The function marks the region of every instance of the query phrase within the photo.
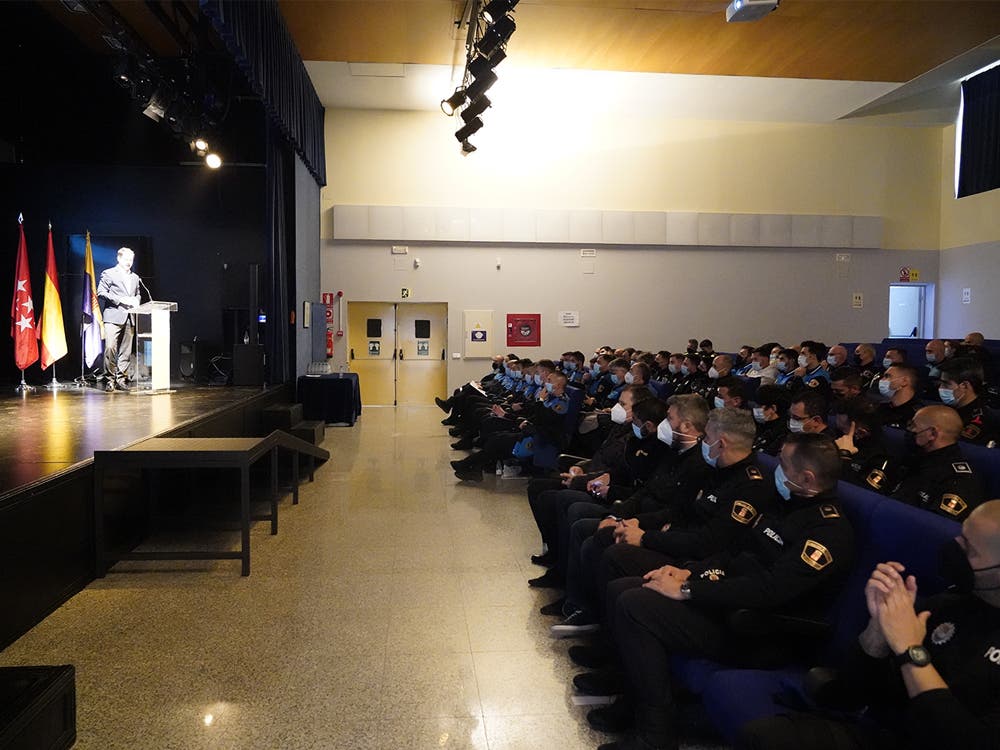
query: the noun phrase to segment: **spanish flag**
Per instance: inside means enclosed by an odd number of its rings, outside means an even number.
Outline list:
[[[104,330],[102,315],[97,294],[97,284],[94,267],[89,230],[86,234],[84,280],[83,287],[82,306],[83,348],[86,366],[91,368],[103,349]]]
[[[67,354],[67,347],[52,236],[51,224],[49,224],[46,272],[44,286],[44,301],[40,327],[37,332],[42,342],[41,353],[41,366],[43,370]]]

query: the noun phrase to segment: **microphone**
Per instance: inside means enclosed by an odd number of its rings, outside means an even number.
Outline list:
[[[149,302],[154,300],[153,296],[150,291],[141,278],[137,276],[140,284],[147,293],[149,297]]]

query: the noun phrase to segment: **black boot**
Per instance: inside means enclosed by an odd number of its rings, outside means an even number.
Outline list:
[[[593,709],[587,713],[587,720],[590,726],[596,730],[608,733],[618,733],[625,732],[634,725],[635,713],[633,704],[625,695],[617,697],[614,702],[609,705]]]

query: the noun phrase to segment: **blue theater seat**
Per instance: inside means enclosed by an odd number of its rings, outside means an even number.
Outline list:
[[[962,451],[975,472],[980,475],[987,492],[988,499],[995,499],[1000,498],[1000,450],[963,442],[960,443]]]

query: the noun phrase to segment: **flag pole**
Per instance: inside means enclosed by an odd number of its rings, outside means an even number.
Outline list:
[[[69,384],[65,384],[58,381],[56,377],[55,366],[55,362],[51,364],[52,370],[52,380],[45,386],[47,390],[59,390],[73,387]]]
[[[30,385],[26,383],[24,376],[24,369],[20,369],[21,377],[21,381],[19,385],[14,389],[16,393],[24,394],[35,391],[35,387]]]

